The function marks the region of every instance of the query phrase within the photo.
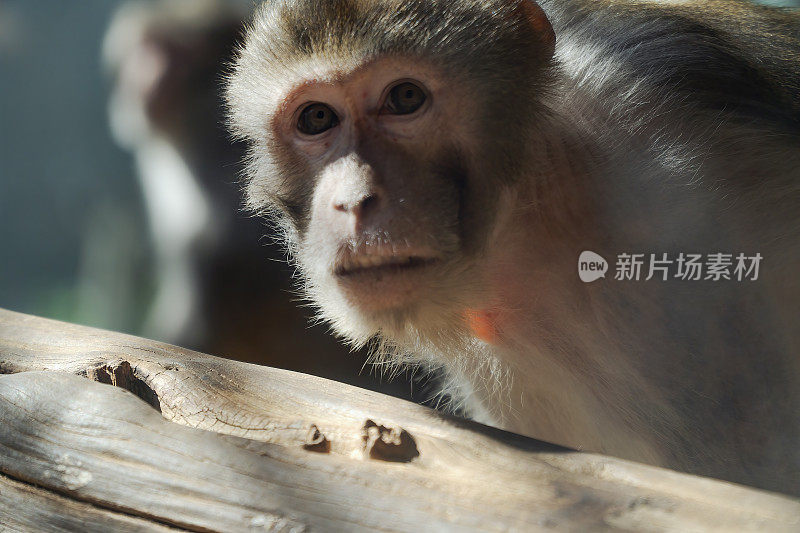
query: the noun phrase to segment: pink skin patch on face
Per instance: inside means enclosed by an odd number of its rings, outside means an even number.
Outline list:
[[[498,337],[498,332],[496,322],[496,313],[488,310],[474,310],[470,309],[464,312],[465,320],[469,329],[475,337],[487,343],[495,343]]]

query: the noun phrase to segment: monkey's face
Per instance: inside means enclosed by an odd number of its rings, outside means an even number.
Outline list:
[[[247,199],[253,209],[276,215],[300,269],[306,292],[338,332],[360,342],[380,332],[390,337],[428,325],[432,331],[444,330],[441,321],[457,320],[482,294],[482,265],[491,260],[487,252],[501,195],[520,180],[538,120],[553,49],[552,28],[534,2],[498,0],[460,3],[443,0],[373,2],[287,0],[264,3],[257,13],[235,65],[226,93],[235,133],[251,142]]]
[[[395,59],[364,65],[351,72],[329,72],[317,81],[306,81],[290,89],[272,120],[275,155],[300,183],[288,185],[275,200],[295,210],[294,223],[298,241],[297,257],[314,299],[326,306],[346,306],[380,323],[397,323],[416,314],[435,301],[454,301],[449,291],[463,293],[470,246],[462,236],[475,234],[465,227],[466,199],[472,148],[464,139],[472,138],[473,120],[468,95],[460,93],[457,85],[445,84],[435,70]]]

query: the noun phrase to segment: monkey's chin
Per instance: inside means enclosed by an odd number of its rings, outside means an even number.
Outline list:
[[[363,312],[374,313],[384,311],[396,311],[412,307],[426,295],[430,288],[435,268],[439,261],[435,259],[424,259],[420,258],[398,264],[392,264],[347,270],[340,269],[333,272],[338,285],[348,302]]]

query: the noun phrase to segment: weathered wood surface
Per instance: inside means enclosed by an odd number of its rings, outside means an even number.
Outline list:
[[[312,531],[610,530],[661,531],[800,531],[800,501],[784,496],[597,455],[575,452],[444,415],[415,404],[316,377],[217,358],[152,341],[0,310],[0,374],[0,402],[0,525],[15,529],[107,531],[151,530],[234,531],[257,530]],[[381,426],[404,429],[403,445],[392,445],[401,435],[381,434]]]

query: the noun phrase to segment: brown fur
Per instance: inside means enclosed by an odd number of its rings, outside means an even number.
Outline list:
[[[380,356],[447,368],[453,393],[480,420],[565,445],[800,494],[800,336],[794,323],[800,318],[800,99],[800,24],[796,14],[724,0],[710,2],[546,1],[541,4],[554,30],[556,45],[552,59],[547,34],[517,0],[384,0],[286,1],[264,3],[250,26],[226,91],[235,132],[252,143],[247,197],[252,208],[275,216],[297,261],[307,294],[338,333],[356,345],[376,340]],[[438,83],[434,98],[445,92],[463,113],[449,114],[436,134],[403,152],[388,143],[375,153],[364,148],[384,142],[370,133],[346,154],[372,170],[388,192],[383,236],[417,235],[396,221],[413,216],[431,243],[441,241],[455,227],[459,245],[431,275],[437,281],[420,301],[389,312],[371,313],[349,303],[326,273],[330,233],[318,222],[327,200],[318,189],[330,167],[301,154],[270,123],[299,84],[358,84],[386,67],[386,61]],[[760,253],[765,257],[758,282],[613,281],[580,282],[574,269],[581,250],[594,250],[613,262],[618,253]],[[474,308],[494,318],[498,337],[487,343],[474,336],[463,317]],[[438,147],[458,156],[442,165]],[[411,204],[394,202],[413,191]]]

